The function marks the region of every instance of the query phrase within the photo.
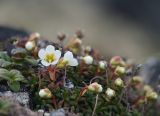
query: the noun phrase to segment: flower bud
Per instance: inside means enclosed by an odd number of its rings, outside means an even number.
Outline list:
[[[105,61],[99,61],[99,68],[101,69],[105,69],[107,64],[107,62]]]
[[[142,82],[142,78],[139,76],[135,76],[132,78],[132,82],[138,84],[136,83],[141,83]]]
[[[146,94],[146,98],[149,100],[156,100],[158,98],[158,94],[155,92],[149,92]]]
[[[124,83],[122,79],[121,78],[117,78],[114,83],[117,87],[123,87],[124,85]]]
[[[125,68],[120,66],[119,66],[115,69],[115,73],[114,71],[115,75],[119,76],[123,76],[125,73]]]
[[[25,45],[25,47],[28,51],[32,51],[36,46],[34,41],[28,41]]]
[[[89,53],[90,51],[91,53],[92,49],[90,46],[86,46],[85,48],[85,52]]]
[[[84,35],[82,31],[83,30],[77,30],[76,32],[76,36],[81,39],[85,36]]]
[[[153,92],[153,88],[152,87],[148,85],[144,85],[143,89],[145,93],[148,93]]]
[[[43,89],[42,88],[39,92],[39,96],[42,98],[51,98],[52,96],[52,95],[51,91],[47,88]]]
[[[115,56],[113,57],[112,57],[110,61],[110,66],[113,68],[117,68],[115,67],[120,66],[124,67],[125,66],[125,62],[123,60],[120,56]]]
[[[74,41],[74,44],[78,46],[82,44],[82,40],[78,38],[77,37]]]
[[[63,41],[66,37],[67,36],[63,33],[58,33],[57,38],[61,41]]]
[[[103,88],[102,89],[102,85],[101,85],[96,82],[93,83],[88,86],[88,90],[99,93],[102,92]]]
[[[113,89],[109,88],[108,87],[106,91],[105,94],[106,92],[106,96],[109,100],[110,99],[115,96],[115,91]]]
[[[40,38],[40,35],[37,31],[36,33],[32,33],[29,38],[29,41],[35,41]]]
[[[93,57],[88,55],[88,56],[83,57],[84,62],[89,65],[90,64],[94,63],[93,62]]]

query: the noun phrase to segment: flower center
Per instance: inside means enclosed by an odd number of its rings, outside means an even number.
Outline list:
[[[51,63],[56,59],[54,54],[52,53],[53,54],[48,54],[48,52],[45,56],[44,60],[48,62],[49,63]]]
[[[69,62],[67,60],[61,59],[58,64],[57,66],[58,68],[62,68],[68,64]]]

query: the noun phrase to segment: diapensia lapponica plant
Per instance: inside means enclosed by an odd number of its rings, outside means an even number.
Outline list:
[[[17,38],[11,43],[15,46],[11,51],[10,55],[2,51],[0,54],[0,64],[1,70],[5,70],[4,72],[0,72],[0,80],[2,84],[9,83],[7,84],[13,83],[11,90],[21,91],[21,88],[27,88],[26,91],[30,93],[30,108],[34,110],[42,109],[48,112],[62,108],[67,112],[75,113],[75,115],[98,116],[125,116],[158,115],[158,105],[157,101],[159,93],[152,87],[144,82],[139,74],[140,69],[139,65],[134,63],[129,59],[124,58],[120,56],[109,57],[105,57],[101,55],[98,51],[89,46],[82,46],[82,39],[84,38],[84,34],[79,30],[78,30],[73,37],[69,38],[63,33],[59,33],[57,36],[59,42],[57,43],[50,42],[41,38],[39,33],[32,33],[29,37],[21,38]],[[65,43],[65,42],[65,40],[69,39],[69,41]],[[6,72],[11,72],[10,75]],[[13,68],[14,69],[14,73],[12,73]],[[15,73],[18,73],[17,77]]]

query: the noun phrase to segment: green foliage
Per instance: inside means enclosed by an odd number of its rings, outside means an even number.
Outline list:
[[[23,76],[20,71],[16,70],[13,69],[9,71],[9,70],[2,68],[0,68],[0,80],[6,80],[8,84],[8,85],[11,89],[12,90],[16,92],[20,90],[20,82],[26,82],[25,78]]]
[[[3,59],[7,61],[11,61],[11,59],[8,55],[7,52],[2,51],[4,52],[0,51],[0,59]]]

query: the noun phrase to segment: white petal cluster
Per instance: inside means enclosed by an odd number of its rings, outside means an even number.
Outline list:
[[[57,64],[61,56],[61,51],[59,50],[55,50],[55,47],[51,45],[49,45],[45,48],[47,49],[40,49],[39,53],[38,54],[38,55],[41,60],[41,62],[44,66],[55,65]]]
[[[77,59],[73,57],[73,53],[69,51],[67,51],[64,55],[63,59],[66,63],[67,61],[67,65],[72,66],[77,66],[78,64],[78,63]]]
[[[57,67],[60,67],[61,68],[65,66],[77,66],[78,64],[78,60],[75,58],[74,57],[72,52],[68,51],[63,55],[65,56],[61,58],[61,51],[59,50],[55,50],[55,47],[51,45],[49,45],[45,48],[47,49],[40,49],[38,55],[40,59],[42,64],[45,66],[56,65],[57,63]]]

